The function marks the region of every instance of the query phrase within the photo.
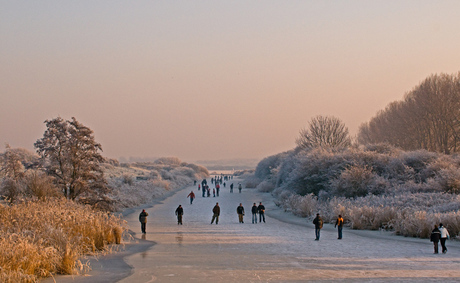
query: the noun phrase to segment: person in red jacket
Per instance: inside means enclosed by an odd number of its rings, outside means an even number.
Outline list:
[[[191,198],[190,199],[190,204],[192,204],[194,199],[195,199],[195,195],[193,191],[191,191],[191,192],[187,197]]]

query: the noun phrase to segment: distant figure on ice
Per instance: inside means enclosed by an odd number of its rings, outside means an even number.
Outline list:
[[[195,195],[193,191],[191,191],[191,193],[186,197],[188,198],[189,196],[190,200],[190,204],[192,204],[194,199],[195,199]]]
[[[139,220],[141,224],[141,232],[144,234],[146,234],[146,226],[148,213],[143,209],[139,216]]]
[[[320,237],[320,230],[321,230],[323,226],[323,222],[322,218],[321,218],[319,213],[317,213],[316,217],[313,221],[313,223],[315,226],[315,233],[316,237],[315,240],[318,241],[319,241]]]
[[[212,225],[215,219],[216,221],[216,225],[218,224],[220,212],[220,208],[218,203],[217,202],[212,211],[213,213],[213,215],[211,223]]]
[[[216,184],[216,191],[217,197],[219,197],[220,185],[218,184]]]
[[[430,240],[432,243],[433,241],[434,249],[434,254],[438,254],[438,243],[440,239],[441,235],[440,230],[439,230],[437,225],[435,225],[434,228],[431,233]]]
[[[265,224],[265,217],[264,212],[265,214],[265,209],[264,204],[263,206],[261,201],[258,207],[257,206],[257,211],[259,215],[259,223],[262,223],[262,219]]]
[[[198,190],[200,190],[200,184],[198,184]]]
[[[242,189],[242,185],[240,182],[238,186],[239,193],[241,193]]]
[[[344,221],[341,215],[338,215],[337,222],[336,220],[335,227],[339,228],[338,229],[338,239],[342,239],[342,235],[343,223]]]
[[[440,236],[440,240],[442,248],[442,253],[446,253],[447,251],[446,244],[445,246],[446,241],[450,236],[447,229],[444,227],[442,223],[440,223],[439,226]]]
[[[239,221],[239,223],[245,223],[243,222],[244,210],[244,206],[243,208],[242,203],[240,203],[236,210],[238,215]]]
[[[177,217],[178,225],[180,224],[181,226],[182,224],[183,209],[181,205],[179,205],[176,210],[175,213]]]
[[[194,186],[196,186],[197,181],[195,179],[194,182]]]
[[[207,197],[210,197],[211,195],[211,191],[209,187],[207,186],[206,185],[207,191]]]
[[[233,193],[233,183],[231,183],[230,186],[230,193]]]
[[[252,216],[252,223],[255,224],[253,223],[257,224],[257,216],[258,208],[256,204],[257,203],[253,203],[252,210],[251,208]]]
[[[216,197],[216,190],[217,189],[213,188],[213,197]]]

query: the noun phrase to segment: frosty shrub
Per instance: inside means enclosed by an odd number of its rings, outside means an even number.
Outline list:
[[[122,236],[126,230],[126,223],[119,218],[103,212],[99,212],[70,200],[60,198],[34,202],[25,202],[6,207],[0,206],[0,262],[0,282],[35,282],[41,277],[47,277],[53,274],[73,274],[87,271],[89,267],[81,261],[81,257],[88,254],[94,254],[111,251],[108,245],[115,243],[120,243]]]
[[[253,176],[246,177],[244,181],[244,186],[247,188],[257,188],[260,183],[261,183],[261,179],[257,178],[255,175],[251,175]]]
[[[374,175],[370,169],[365,166],[351,166],[343,171],[337,178],[332,180],[331,184],[335,191],[335,195],[344,197],[353,198],[367,195],[369,186],[373,179]]]
[[[272,192],[274,190],[275,186],[275,185],[270,182],[266,181],[261,181],[256,187],[257,190],[261,192]]]
[[[26,172],[23,182],[25,190],[25,195],[30,197],[40,199],[38,200],[43,200],[47,198],[53,198],[62,195],[62,193],[54,184],[52,177],[40,171],[34,170],[30,170]]]
[[[442,169],[438,172],[437,176],[437,180],[440,185],[441,190],[445,191],[446,192],[458,194],[460,193],[460,170],[457,169],[459,168],[450,167],[448,168]]]
[[[310,195],[300,196],[297,195],[296,197],[292,196],[292,198],[296,198],[294,207],[293,208],[293,214],[302,217],[309,217],[315,215],[317,212],[317,206],[318,202],[317,197],[312,194],[308,194]]]
[[[133,176],[129,174],[123,174],[122,179],[123,183],[126,184],[131,185],[129,186],[133,185],[134,181],[134,176]]]
[[[6,177],[8,178],[3,178],[3,179],[0,185],[0,195],[8,201],[8,202],[13,203],[17,201],[23,193],[22,192],[22,187],[19,181]]]

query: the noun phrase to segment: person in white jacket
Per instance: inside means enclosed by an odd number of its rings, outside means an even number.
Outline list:
[[[440,239],[441,244],[442,248],[442,253],[446,253],[447,251],[446,244],[445,246],[446,241],[450,236],[447,229],[444,227],[442,223],[440,223],[439,226],[439,230],[441,234]]]

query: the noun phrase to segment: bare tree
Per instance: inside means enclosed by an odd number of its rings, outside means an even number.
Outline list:
[[[34,145],[37,151],[40,156],[41,164],[46,170],[48,174],[54,177],[56,184],[62,191],[67,198],[94,205],[100,202],[108,202],[106,195],[109,191],[100,164],[104,159],[98,151],[102,151],[101,145],[96,142],[91,129],[81,124],[74,117],[70,122],[59,117],[45,122],[47,128],[42,138],[38,140]]]
[[[390,103],[384,110],[380,111],[368,123],[361,125],[358,135],[358,141],[363,144],[368,143],[379,143],[383,142],[388,143],[406,150],[425,149],[429,151],[441,152],[447,154],[460,151],[460,72],[456,75],[449,75],[445,74],[437,75],[432,75],[426,79],[411,91],[405,95],[404,100]]]
[[[320,116],[315,117],[310,121],[308,129],[304,129],[300,130],[300,136],[297,138],[296,143],[299,148],[343,148],[351,146],[351,140],[348,129],[342,121],[335,117],[325,117],[320,115]]]

